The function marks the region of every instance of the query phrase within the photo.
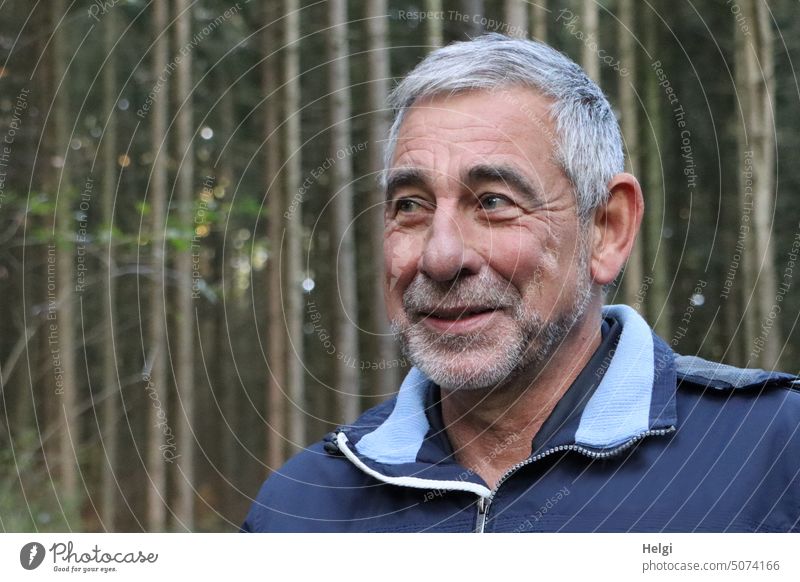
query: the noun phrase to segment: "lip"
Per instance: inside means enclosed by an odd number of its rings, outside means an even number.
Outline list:
[[[493,309],[468,315],[461,316],[460,314],[471,309],[460,309],[458,310],[450,310],[446,312],[439,312],[432,314],[422,315],[421,323],[430,329],[439,333],[460,334],[468,333],[483,328],[501,309]]]

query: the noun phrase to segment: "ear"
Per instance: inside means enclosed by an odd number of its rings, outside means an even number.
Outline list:
[[[591,274],[595,283],[602,285],[609,284],[616,278],[630,254],[642,220],[644,205],[640,184],[632,174],[621,173],[614,176],[608,184],[610,194],[607,203],[595,210],[592,225],[593,236],[592,247]]]

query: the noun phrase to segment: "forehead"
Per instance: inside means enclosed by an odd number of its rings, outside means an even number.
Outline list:
[[[498,155],[520,158],[532,164],[555,161],[557,144],[554,125],[550,115],[551,100],[528,88],[510,87],[501,89],[469,91],[445,96],[438,96],[418,101],[407,111],[399,132],[392,164],[423,161],[413,159],[432,154],[493,156]]]

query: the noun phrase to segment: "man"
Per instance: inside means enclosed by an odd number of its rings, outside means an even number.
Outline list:
[[[574,62],[544,44],[493,35],[435,50],[392,93],[395,116],[386,156],[385,295],[394,330],[414,365],[396,396],[293,458],[266,481],[241,529],[249,531],[800,531],[800,398],[791,375],[735,368],[674,354],[633,309],[623,306],[603,307],[603,288],[617,277],[632,248],[644,209],[637,179],[625,172],[618,122],[601,91]]]

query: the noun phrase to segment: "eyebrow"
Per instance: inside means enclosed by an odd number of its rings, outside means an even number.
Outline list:
[[[425,189],[429,189],[429,180],[426,172],[421,169],[412,167],[403,167],[390,170],[386,179],[385,195],[386,201],[391,201],[396,191],[401,188],[406,187]]]
[[[523,174],[513,167],[508,165],[480,164],[470,168],[462,178],[462,182],[468,186],[473,186],[480,183],[493,182],[510,186],[533,203],[539,204],[545,199],[539,189],[532,184]],[[427,172],[419,168],[413,167],[403,167],[390,170],[386,178],[385,197],[386,201],[391,201],[396,191],[402,188],[417,188],[425,190],[429,189],[429,178]]]
[[[533,203],[540,204],[544,198],[539,189],[533,184],[520,172],[511,166],[503,165],[478,165],[470,168],[462,179],[467,185],[474,185],[479,183],[492,182],[500,183],[511,186],[512,188],[520,193]]]

